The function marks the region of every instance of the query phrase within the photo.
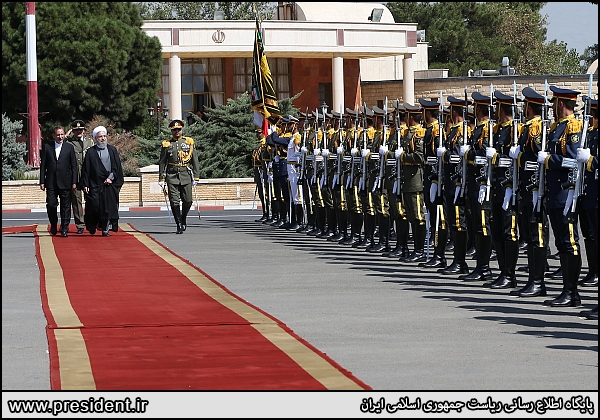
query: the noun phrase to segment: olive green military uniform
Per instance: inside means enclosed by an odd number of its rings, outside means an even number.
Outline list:
[[[77,163],[78,173],[78,180],[81,180],[81,170],[86,150],[95,145],[94,140],[83,136],[79,139],[74,133],[64,140],[74,146]],[[78,183],[76,190],[71,190],[71,202],[74,219],[75,224],[77,228],[77,233],[83,233],[83,229],[85,228],[83,204],[83,196],[80,184]],[[81,129],[85,129],[85,125],[83,121],[77,119],[71,126],[71,130]]]

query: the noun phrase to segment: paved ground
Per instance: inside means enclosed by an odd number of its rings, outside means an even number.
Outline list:
[[[427,390],[598,391],[598,323],[577,317],[578,313],[597,304],[597,288],[581,290],[583,306],[578,308],[550,308],[542,305],[544,297],[526,299],[509,296],[507,291],[497,291],[481,287],[481,283],[467,283],[390,259],[312,237],[256,223],[260,211],[235,210],[231,211],[202,211],[202,220],[192,215],[188,229],[183,235],[175,235],[166,212],[121,212],[121,220],[148,234],[201,269],[235,294],[272,315],[376,390],[422,391]],[[39,283],[33,236],[29,234],[13,234],[2,237],[3,367],[2,382],[3,390],[49,389],[45,320],[40,306]],[[46,223],[45,213],[3,213],[3,226]],[[548,281],[549,299],[557,296],[561,289],[560,281]],[[527,274],[519,272],[519,279],[523,285]],[[557,268],[558,261],[550,259],[551,269]],[[526,263],[525,255],[521,254],[519,265]]]

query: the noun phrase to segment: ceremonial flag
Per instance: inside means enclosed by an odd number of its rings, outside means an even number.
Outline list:
[[[255,112],[255,124],[260,127],[264,135],[268,128],[268,121],[270,117],[281,116],[273,80],[269,67],[267,59],[264,53],[264,48],[261,24],[257,13],[256,22],[255,39],[253,55],[252,94],[252,107]],[[259,116],[262,117],[261,125],[256,122],[260,120]]]

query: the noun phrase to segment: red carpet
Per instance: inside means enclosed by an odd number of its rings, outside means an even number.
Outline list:
[[[234,295],[203,272],[147,236],[128,225],[122,224],[118,233],[111,232],[111,237],[70,234],[68,238],[49,235],[47,226],[38,226],[36,230],[36,248],[41,274],[42,304],[48,323],[52,389],[57,390],[322,390],[362,390],[371,388],[294,333],[278,320]]]

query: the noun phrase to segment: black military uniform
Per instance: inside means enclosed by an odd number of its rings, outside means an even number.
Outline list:
[[[372,167],[372,163],[369,159],[373,145],[376,130],[373,126],[373,111],[366,107],[362,111],[366,124],[361,133],[360,145],[361,165],[361,169],[358,181],[359,199],[360,199],[364,225],[364,231],[362,239],[357,243],[351,246],[358,249],[365,249],[373,244],[373,240],[376,222],[376,215],[373,201],[372,190],[368,187],[373,183],[369,181],[376,176],[371,173]]]
[[[314,156],[309,153],[310,143],[309,138],[311,131],[311,124],[312,114],[299,112],[299,117],[301,130],[300,133],[302,140],[302,144],[300,152],[300,167],[298,177],[298,184],[302,192],[302,196],[304,208],[304,213],[306,216],[306,223],[302,225],[295,231],[299,233],[306,233],[315,227],[315,220],[314,203],[311,195],[309,181],[312,176],[312,169],[314,160]]]
[[[348,212],[346,190],[344,183],[345,179],[344,170],[344,156],[349,153],[349,149],[345,148],[346,132],[343,126],[343,119],[348,116],[332,110],[333,130],[330,139],[330,158],[329,162],[331,167],[330,171],[329,184],[331,189],[334,215],[337,225],[336,234],[327,239],[328,241],[335,242],[345,241],[348,237]]]
[[[199,163],[194,141],[192,138],[182,136],[182,131],[184,124],[182,120],[174,120],[168,125],[172,132],[172,138],[168,140],[163,141],[159,161],[159,183],[166,183],[171,207],[177,227],[176,233],[179,234],[186,230],[187,224],[186,218],[193,202],[192,186],[196,186],[199,180]]]
[[[539,151],[538,156],[538,163],[543,164],[545,169],[545,183],[544,200],[560,257],[563,280],[563,291],[557,298],[545,301],[543,305],[556,307],[577,306],[581,305],[581,299],[577,291],[578,281],[581,269],[581,253],[576,215],[570,209],[570,203],[573,197],[575,176],[577,165],[576,158],[581,139],[582,121],[576,119],[573,112],[579,92],[567,89],[563,89],[551,86],[554,116],[555,120],[550,129],[548,136],[547,151]]]
[[[346,131],[345,150],[346,150],[343,161],[345,177],[343,186],[346,190],[346,196],[351,232],[345,240],[340,240],[339,244],[346,245],[353,245],[360,242],[363,220],[362,210],[359,197],[358,182],[360,171],[361,156],[359,146],[362,131],[357,124],[361,119],[360,113],[346,108],[346,112],[348,116],[348,130]]]
[[[276,227],[283,227],[288,221],[289,206],[290,200],[288,184],[287,161],[287,148],[289,140],[286,136],[287,124],[289,121],[287,117],[281,117],[276,124],[276,128],[267,138],[267,144],[271,144],[274,149],[274,155],[272,165],[273,191],[274,191],[272,206],[275,214],[274,220],[270,225]]]
[[[253,170],[254,180],[256,184],[256,188],[261,202],[263,215],[263,216],[255,221],[259,222],[263,222],[269,218],[269,208],[270,204],[265,186],[267,182],[266,163],[263,159],[263,151],[266,147],[266,139],[261,131],[259,134],[259,143],[252,152]]]

